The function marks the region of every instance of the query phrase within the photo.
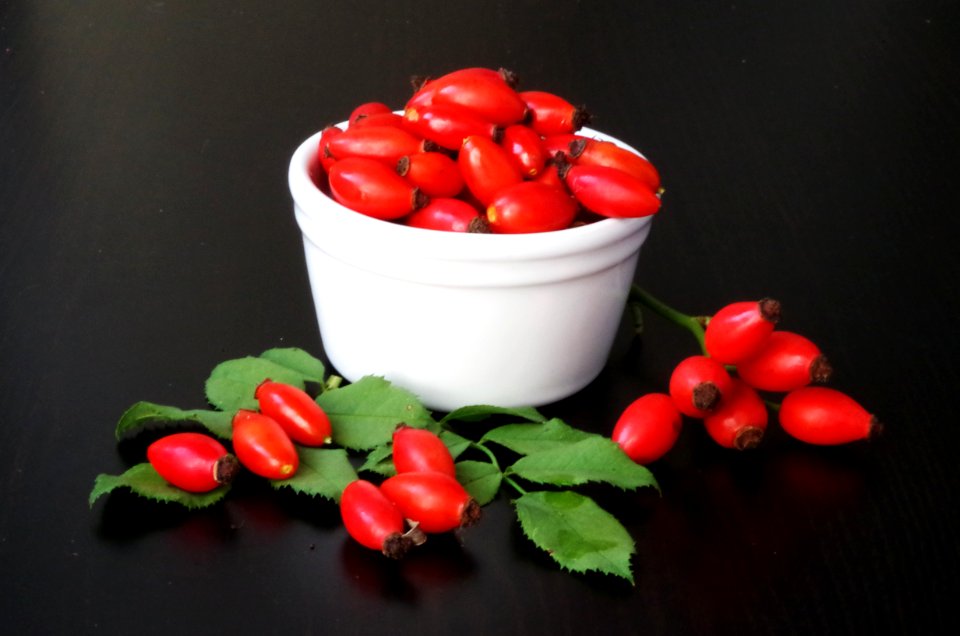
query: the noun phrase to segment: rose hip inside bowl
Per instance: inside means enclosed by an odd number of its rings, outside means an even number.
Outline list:
[[[638,255],[660,203],[659,174],[640,153],[608,135],[582,126],[581,109],[535,112],[550,94],[517,92],[498,71],[464,69],[425,83],[398,113],[381,104],[363,104],[346,121],[317,132],[300,145],[290,162],[289,183],[304,241],[306,261],[324,349],[337,372],[352,382],[366,375],[380,375],[417,394],[428,407],[441,410],[482,403],[504,406],[541,405],[567,397],[588,385],[601,371],[611,350],[635,270]],[[455,100],[481,102],[475,112]],[[516,94],[522,107],[502,95]]]

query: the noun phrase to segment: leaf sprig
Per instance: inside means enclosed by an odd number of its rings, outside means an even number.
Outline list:
[[[400,422],[438,433],[456,460],[457,478],[480,505],[489,504],[508,488],[522,533],[564,569],[580,573],[592,571],[618,576],[632,582],[631,558],[636,549],[632,537],[619,521],[589,497],[570,488],[587,484],[604,484],[625,490],[659,486],[649,470],[632,462],[611,439],[575,428],[557,418],[548,419],[533,407],[509,408],[487,405],[468,405],[436,418],[413,394],[376,375],[342,386],[338,376],[328,376],[322,362],[299,348],[275,348],[261,354],[225,361],[214,368],[204,386],[210,409],[184,409],[144,401],[133,404],[121,417],[114,432],[118,440],[155,427],[200,426],[219,438],[230,441],[232,415],[240,408],[256,408],[255,387],[267,378],[312,390],[333,427],[333,445],[322,448],[298,447],[301,467],[293,478],[271,482],[271,486],[338,502],[344,487],[364,473],[385,478],[394,473],[391,454],[392,433]],[[116,489],[125,488],[143,497],[197,509],[210,506],[225,498],[229,485],[204,494],[191,494],[167,484],[148,463],[139,463],[119,475],[98,474],[89,497],[89,505]],[[509,422],[492,428],[477,426],[494,418]]]

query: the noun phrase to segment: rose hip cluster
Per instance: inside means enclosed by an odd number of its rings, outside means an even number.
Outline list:
[[[235,478],[241,466],[262,477],[281,480],[294,476],[299,466],[299,458],[295,444],[318,447],[330,442],[332,429],[328,416],[308,394],[295,386],[267,380],[257,387],[255,394],[259,411],[240,409],[232,419],[232,454],[217,440],[205,434],[188,432],[171,434],[155,441],[147,449],[148,461],[167,482],[188,492],[203,493],[229,483]]]
[[[628,406],[615,425],[612,437],[635,462],[646,463],[656,460],[672,448],[680,433],[684,416],[701,420],[708,435],[723,447],[744,450],[758,445],[767,429],[769,406],[778,411],[780,425],[791,436],[808,444],[837,445],[868,438],[878,426],[875,417],[847,395],[834,389],[813,385],[828,382],[833,370],[817,345],[798,333],[775,329],[780,317],[780,303],[768,298],[757,301],[735,302],[724,307],[708,320],[702,336],[707,355],[693,355],[681,361],[671,373],[668,392],[644,395]],[[785,394],[780,405],[769,405],[760,395],[765,393]]]
[[[480,518],[481,508],[456,479],[453,457],[442,440],[433,432],[400,424],[394,432],[392,440],[393,462],[396,474],[384,480],[379,486],[362,479],[355,480],[344,489],[340,503],[341,515],[348,534],[365,547],[379,551],[391,558],[400,558],[412,547],[423,543],[427,534],[445,533],[470,526]]]
[[[641,217],[658,212],[662,190],[659,173],[646,158],[612,142],[577,134],[590,118],[585,110],[548,91],[517,91],[515,75],[503,69],[465,68],[420,83],[400,113],[377,101],[357,105],[343,126],[327,126],[320,135],[317,153],[310,169],[314,183],[344,206],[368,216],[421,228],[460,232],[527,233],[559,230],[605,217]]]
[[[232,421],[232,454],[216,439],[202,433],[182,432],[165,436],[152,443],[147,450],[148,461],[168,483],[189,492],[204,493],[231,482],[242,467],[262,477],[281,481],[295,475],[300,465],[296,445],[318,447],[331,442],[332,427],[328,416],[308,394],[297,387],[268,380],[258,386],[255,394],[260,410],[238,410]],[[400,558],[410,547],[423,543],[426,534],[441,533],[472,525],[480,517],[480,507],[456,479],[453,457],[439,436],[429,431],[399,424],[392,437],[393,464],[397,474],[384,480],[379,486],[365,480],[355,480],[344,489],[340,501],[341,514],[348,533],[362,545],[379,550],[393,558]]]

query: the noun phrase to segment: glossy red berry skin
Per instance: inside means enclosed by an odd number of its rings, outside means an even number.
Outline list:
[[[568,160],[572,159],[571,153],[573,148],[581,148],[588,138],[574,133],[566,133],[547,136],[541,140],[541,146],[547,157],[551,158],[555,157],[558,153],[562,153]],[[574,146],[575,142],[578,145]]]
[[[537,181],[524,181],[501,190],[490,202],[486,211],[487,220],[493,232],[514,234],[554,231],[569,228],[577,213],[577,207],[574,201],[565,191]]]
[[[417,522],[420,529],[426,533],[442,533],[470,525],[477,520],[480,510],[477,504],[455,478],[440,472],[410,472],[400,473],[385,480],[380,487],[382,492],[398,507],[405,518]]]
[[[292,385],[267,380],[259,385],[255,392],[255,397],[258,401],[260,412],[272,418],[280,425],[293,441],[308,446],[316,447],[331,442],[332,429],[329,418],[315,400],[302,390]]]
[[[336,126],[328,126],[322,130],[318,145],[318,159],[325,173],[327,173],[332,165],[337,160],[331,153],[329,147],[329,143],[332,138],[343,133],[342,129]]]
[[[653,462],[665,455],[676,443],[682,428],[682,417],[669,395],[658,393],[651,393],[640,397],[630,404],[619,417],[612,434],[612,438],[635,463],[644,464]]]
[[[292,477],[299,467],[299,458],[294,445],[290,438],[279,424],[270,417],[253,411],[239,410],[232,420],[232,441],[235,454],[243,466],[257,475],[271,479],[280,480]]]
[[[382,492],[377,486],[367,480],[355,480],[346,486],[340,497],[340,512],[345,528],[350,536],[364,547],[379,551],[391,558],[401,558],[413,544],[410,535],[405,534],[405,523],[402,513]]]
[[[427,106],[409,107],[405,110],[403,116],[405,129],[415,135],[431,141],[443,148],[450,150],[458,150],[467,136],[478,136],[490,139],[499,138],[501,128],[490,122],[479,118],[471,112],[456,105],[444,104],[432,104]]]
[[[526,180],[534,178],[540,174],[546,162],[547,155],[543,148],[540,137],[533,129],[523,125],[511,125],[504,129],[500,144],[512,159],[518,170]]]
[[[457,158],[459,167],[467,188],[478,201],[485,206],[499,193],[508,187],[523,181],[523,177],[506,151],[495,142],[487,137],[470,135],[464,139]]]
[[[685,415],[697,418],[705,417],[715,410],[724,397],[733,390],[733,381],[724,366],[712,358],[696,354],[681,361],[673,370],[669,383],[669,393],[679,411]]]
[[[331,194],[336,201],[353,210],[369,216],[383,220],[395,220],[422,206],[426,202],[426,198],[420,190],[406,181],[391,167],[379,160],[361,157],[350,157],[335,162],[328,171],[328,182]]]
[[[489,233],[490,229],[485,217],[472,205],[459,199],[447,198],[433,198],[427,205],[412,213],[403,220],[407,226],[425,229],[454,232],[477,233]]]
[[[202,433],[184,432],[168,435],[153,442],[147,449],[147,457],[149,462],[158,473],[170,484],[188,492],[197,493],[209,492],[222,485],[229,483],[237,473],[238,467],[237,461],[220,442]]]
[[[807,386],[793,391],[785,395],[779,410],[779,420],[782,427],[789,435],[801,441],[817,445],[839,445],[869,438],[879,426],[875,417],[857,402],[846,394],[832,388]]]
[[[424,151],[424,141],[398,126],[384,125],[367,125],[365,126],[352,126],[340,134],[329,139],[327,146],[329,152],[337,161],[350,157],[363,157],[381,160],[394,165],[401,157]]]
[[[759,301],[734,302],[723,307],[710,318],[705,330],[705,345],[709,355],[724,364],[735,364],[755,354],[773,331],[780,317],[780,302],[765,297]]]
[[[392,113],[392,109],[386,104],[379,102],[366,102],[355,107],[348,119],[348,126],[352,126],[362,119],[372,115],[388,114]]]
[[[574,164],[560,170],[568,189],[580,204],[588,210],[606,217],[627,218],[648,216],[657,213],[661,206],[661,200],[649,185],[620,170],[611,167]]]
[[[705,429],[711,438],[722,447],[741,450],[753,448],[759,444],[767,428],[769,416],[766,406],[761,398],[753,388],[734,378],[732,390],[723,397],[715,411],[707,415],[703,420]]]
[[[540,135],[546,137],[556,135],[573,133],[589,122],[589,114],[581,107],[577,107],[558,95],[543,91],[522,91],[519,96],[525,103],[529,113],[529,125]]]
[[[391,127],[402,128],[403,124],[403,119],[400,114],[391,112],[385,113],[374,113],[360,116],[355,120],[350,123],[349,127],[354,128],[380,126],[387,126]]]
[[[457,196],[464,187],[464,181],[457,162],[446,154],[439,152],[422,152],[402,157],[397,163],[396,170],[400,175],[430,198],[451,198]]]
[[[526,104],[500,73],[487,69],[469,68],[452,72],[427,83],[417,96],[412,99],[413,103],[448,104],[464,108],[480,118],[498,125],[505,126],[521,121],[526,113]]]
[[[759,390],[775,392],[788,392],[812,383],[822,383],[828,381],[833,369],[817,345],[804,336],[789,331],[773,331],[754,355],[737,363],[737,373],[746,382]]]
[[[429,430],[414,428],[401,423],[394,432],[392,438],[392,448],[393,462],[397,473],[433,471],[443,473],[455,478],[456,474],[454,460],[449,450],[439,436]]]
[[[622,147],[610,141],[587,138],[581,138],[572,145],[569,152],[574,162],[578,165],[589,165],[604,166],[617,169],[630,175],[641,182],[647,184],[652,191],[657,192],[661,187],[661,179],[659,173],[652,163],[644,157],[632,151]]]

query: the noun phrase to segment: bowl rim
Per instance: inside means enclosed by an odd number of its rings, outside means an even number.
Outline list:
[[[401,246],[404,251],[414,250],[418,253],[445,260],[493,261],[530,260],[549,258],[599,249],[622,241],[646,229],[656,215],[634,218],[607,218],[583,225],[549,232],[518,234],[479,234],[448,232],[412,227],[367,216],[347,208],[319,189],[309,176],[309,164],[319,142],[322,130],[314,133],[301,142],[291,157],[288,174],[288,184],[294,200],[297,220],[304,234],[310,237],[318,237],[333,224],[351,233],[355,232],[381,244]],[[616,138],[585,126],[577,134],[610,141],[640,154],[636,149]],[[340,122],[337,126],[344,127],[347,122]]]

